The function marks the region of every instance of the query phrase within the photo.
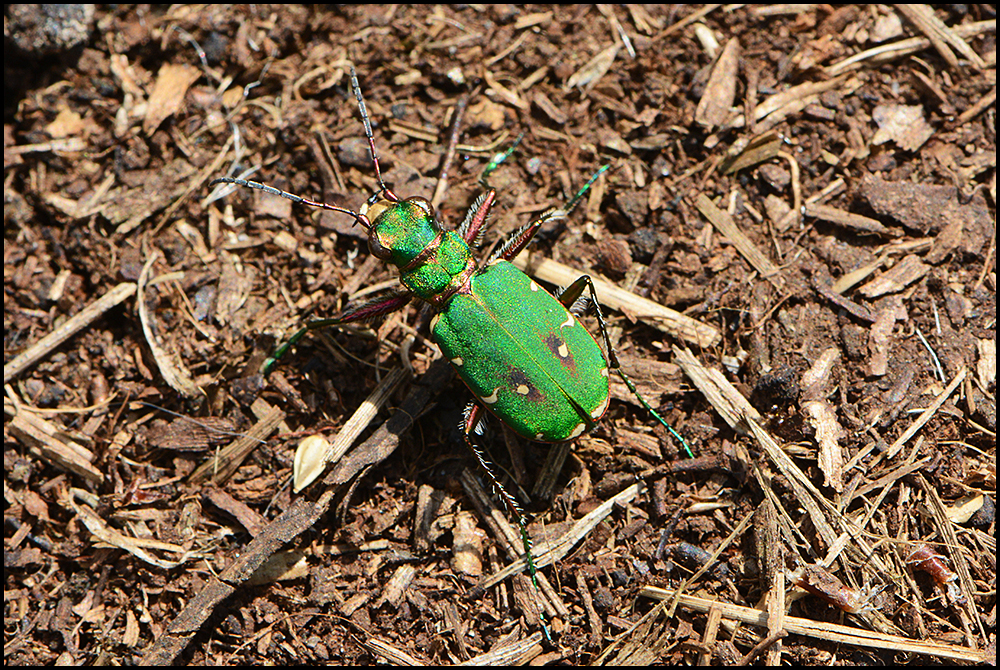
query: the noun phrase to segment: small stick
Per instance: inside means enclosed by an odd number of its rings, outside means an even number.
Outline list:
[[[107,311],[132,296],[136,292],[137,284],[129,282],[119,284],[45,336],[34,345],[14,358],[10,363],[4,365],[4,380],[5,384],[41,359],[72,336],[89,325]]]

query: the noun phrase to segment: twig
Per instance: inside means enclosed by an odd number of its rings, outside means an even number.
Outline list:
[[[210,479],[218,484],[228,479],[236,470],[250,452],[255,448],[278,426],[285,417],[285,413],[281,409],[269,407],[263,400],[258,398],[254,403],[254,408],[261,416],[260,420],[244,435],[240,437],[219,451],[217,455],[197,468],[188,479],[193,483],[199,483]]]
[[[897,636],[825,622],[819,622],[800,617],[785,616],[783,630],[790,634],[796,634],[854,646],[920,654],[935,657],[979,663],[989,663],[988,651],[953,645],[913,640]],[[722,617],[761,627],[767,627],[767,612],[756,609],[688,595],[678,595],[678,601],[681,606],[693,610],[707,613],[712,607],[722,607]],[[675,592],[647,585],[638,595],[660,600],[674,598]]]
[[[603,306],[623,311],[673,336],[700,347],[709,348],[716,345],[721,339],[721,332],[715,327],[701,322],[650,300],[641,297],[606,282],[597,277],[592,277],[597,295]],[[567,286],[579,277],[580,272],[558,262],[544,258],[540,253],[530,252],[521,254],[512,261],[519,268],[543,281],[559,286]]]
[[[72,336],[89,325],[105,312],[132,296],[136,291],[136,283],[120,283],[99,299],[90,304],[45,336],[34,345],[14,358],[10,363],[4,365],[4,380],[5,384],[38,361]]]

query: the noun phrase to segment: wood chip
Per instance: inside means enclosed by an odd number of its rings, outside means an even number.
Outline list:
[[[977,344],[979,359],[977,363],[977,375],[984,389],[995,383],[996,379],[996,338],[980,338]]]
[[[890,341],[890,337],[897,320],[905,320],[907,316],[906,311],[899,296],[893,296],[887,300],[883,301],[875,316],[875,320],[870,329],[867,348],[869,355],[866,372],[873,376],[883,376],[887,373]]]
[[[818,459],[819,466],[824,475],[824,484],[839,492],[844,490],[844,454],[838,442],[847,434],[838,421],[836,411],[827,398],[832,389],[831,371],[840,357],[838,348],[827,348],[803,376],[801,406],[806,421],[812,425],[815,431],[815,439],[819,448]]]
[[[4,408],[6,414],[14,416],[9,425],[11,433],[38,458],[59,468],[73,473],[93,484],[102,484],[104,474],[92,464],[97,460],[95,454],[84,445],[85,438],[72,431],[68,431],[38,416],[29,410],[17,407],[5,399]]]
[[[570,77],[563,86],[564,91],[568,91],[576,87],[587,89],[591,88],[604,77],[610,69],[622,44],[617,43],[600,52],[579,70]]]
[[[880,145],[892,141],[901,148],[907,151],[917,151],[934,133],[934,129],[927,123],[922,105],[879,105],[872,112],[872,117],[879,127],[875,134],[870,141],[873,145]]]
[[[893,233],[876,219],[849,212],[830,206],[815,203],[806,205],[805,215],[861,232],[878,234],[888,236]]]
[[[888,271],[858,289],[861,294],[870,299],[892,293],[897,293],[924,276],[930,270],[930,266],[922,262],[917,256],[911,255],[905,257]]]
[[[705,218],[728,239],[750,265],[765,278],[773,277],[778,271],[778,269],[740,229],[733,218],[725,211],[715,206],[708,197],[700,193],[695,200],[695,205]]]
[[[178,112],[182,107],[188,89],[201,75],[201,71],[193,66],[168,63],[162,66],[158,73],[157,80],[147,106],[148,111],[143,123],[143,130],[147,137],[152,135],[164,120]]]
[[[738,38],[733,37],[727,43],[716,62],[695,113],[695,121],[700,124],[710,129],[722,125],[731,116],[736,94],[736,88],[741,48]]]

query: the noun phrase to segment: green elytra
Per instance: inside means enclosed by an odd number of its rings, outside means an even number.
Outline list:
[[[537,589],[536,571],[525,517],[515,499],[502,486],[471,436],[480,431],[484,408],[523,438],[552,443],[569,441],[596,425],[609,405],[609,370],[614,370],[646,409],[691,453],[685,440],[650,406],[621,369],[609,339],[591,279],[584,274],[555,298],[510,262],[546,223],[568,216],[607,166],[602,167],[563,209],[551,209],[518,231],[484,263],[477,262],[469,245],[477,246],[485,231],[488,215],[496,199],[496,191],[489,187],[470,208],[465,220],[456,231],[441,230],[429,201],[419,195],[400,200],[382,181],[371,125],[353,66],[350,81],[360,110],[379,188],[357,212],[301,197],[261,183],[228,177],[213,180],[261,190],[302,204],[347,214],[367,231],[371,254],[399,268],[401,287],[367,303],[352,307],[336,318],[311,321],[280,346],[260,369],[265,376],[283,355],[310,330],[380,317],[403,308],[415,297],[430,304],[436,312],[431,324],[432,337],[476,399],[467,405],[463,422],[463,437],[510,514],[517,520],[530,576]],[[608,357],[571,310],[587,289],[598,320]],[[508,156],[514,147],[487,167],[487,174]]]

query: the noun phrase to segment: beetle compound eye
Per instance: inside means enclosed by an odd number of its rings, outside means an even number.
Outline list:
[[[434,215],[434,210],[432,205],[426,198],[419,196],[414,196],[407,199],[407,202],[414,204],[424,211],[427,217],[433,219]]]
[[[368,239],[370,252],[378,258],[385,260],[389,258],[391,254],[391,250],[382,245],[382,244],[379,240],[376,232],[372,231]]]

